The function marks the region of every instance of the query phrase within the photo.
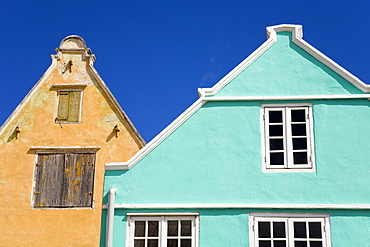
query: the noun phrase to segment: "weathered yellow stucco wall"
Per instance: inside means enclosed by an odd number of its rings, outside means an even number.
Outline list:
[[[48,70],[2,127],[0,134],[0,246],[99,246],[102,205],[104,169],[104,163],[128,160],[145,144],[136,131],[125,118],[125,114],[118,109],[115,101],[92,66],[94,57],[86,47],[84,41],[78,37],[68,37],[62,41],[56,56],[52,57],[53,63]],[[32,206],[35,162],[37,154],[30,148],[35,146],[46,147],[95,146],[101,146],[96,155],[93,198],[93,208],[37,209]],[[83,90],[81,123],[59,124],[55,121],[57,114],[58,97],[55,84],[86,84]],[[63,73],[64,65],[72,59],[72,68]],[[120,131],[117,138],[114,128],[118,124]],[[17,139],[15,130],[18,125],[20,132]]]

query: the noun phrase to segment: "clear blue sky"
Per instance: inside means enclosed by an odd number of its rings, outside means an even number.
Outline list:
[[[149,141],[196,100],[198,87],[211,87],[266,40],[265,26],[287,23],[303,25],[304,39],[366,83],[370,83],[370,32],[368,28],[370,21],[370,1],[316,0],[269,1],[265,0],[179,1],[91,1],[66,0],[62,1],[39,0],[23,1],[1,1],[0,28],[1,36],[0,43],[1,103],[0,122],[3,123],[51,64],[50,54],[55,54],[54,50],[66,35],[76,34],[82,36],[97,58],[95,67],[145,140]]]

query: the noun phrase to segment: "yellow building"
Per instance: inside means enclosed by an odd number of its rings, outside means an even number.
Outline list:
[[[68,36],[61,42],[56,55],[52,55],[52,64],[46,72],[2,126],[0,133],[0,246],[99,246],[102,206],[104,169],[104,164],[109,162],[126,161],[146,144],[117,102],[92,65],[96,59],[80,36]]]

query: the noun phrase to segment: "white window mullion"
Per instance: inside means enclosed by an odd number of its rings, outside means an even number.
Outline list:
[[[293,166],[293,154],[292,135],[292,128],[291,113],[291,109],[289,108],[285,108],[285,121],[286,137],[285,135],[286,151],[287,161],[286,168],[292,168]]]
[[[311,143],[311,139],[313,139],[313,132],[311,131],[312,129],[312,122],[311,109],[307,107],[306,110],[306,129],[307,143],[307,147],[308,163],[309,167],[311,167],[313,166],[312,155]]]
[[[167,245],[167,236],[168,228],[167,221],[166,221],[164,216],[162,216],[160,221],[159,228],[160,229],[159,236],[160,236],[159,240],[159,244],[158,246],[162,247],[166,247]]]
[[[148,244],[148,230],[149,224],[147,219],[145,222],[145,236],[144,234],[145,238],[145,247],[149,247],[147,246]]]

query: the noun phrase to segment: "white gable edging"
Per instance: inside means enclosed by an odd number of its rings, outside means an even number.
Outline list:
[[[199,88],[198,93],[200,98],[195,102],[152,140],[129,160],[125,162],[121,162],[105,163],[105,170],[129,170],[141,160],[145,156],[149,153],[183,123],[193,114],[208,101],[251,101],[256,100],[260,101],[271,100],[307,100],[330,99],[370,99],[370,94],[321,95],[308,95],[276,96],[240,96],[218,97],[205,97],[214,95],[226,85],[273,45],[277,40],[277,32],[281,32],[285,31],[292,32],[292,41],[300,47],[323,63],[364,92],[370,92],[370,85],[366,84],[340,66],[303,40],[303,33],[301,25],[282,24],[282,25],[271,26],[266,28],[268,40],[266,41],[256,50],[211,88]]]
[[[268,40],[264,42],[261,46],[250,55],[211,88],[199,88],[198,91],[200,97],[207,96],[211,96],[216,94],[234,78],[240,73],[244,70],[260,56],[277,41],[277,32],[281,32],[285,31],[292,32],[292,42],[299,46],[301,48],[324,64],[348,81],[356,87],[365,93],[370,92],[370,85],[366,84],[332,60],[312,46],[302,39],[303,37],[302,25],[283,24],[279,25],[271,26],[266,28],[267,32],[267,36]]]

